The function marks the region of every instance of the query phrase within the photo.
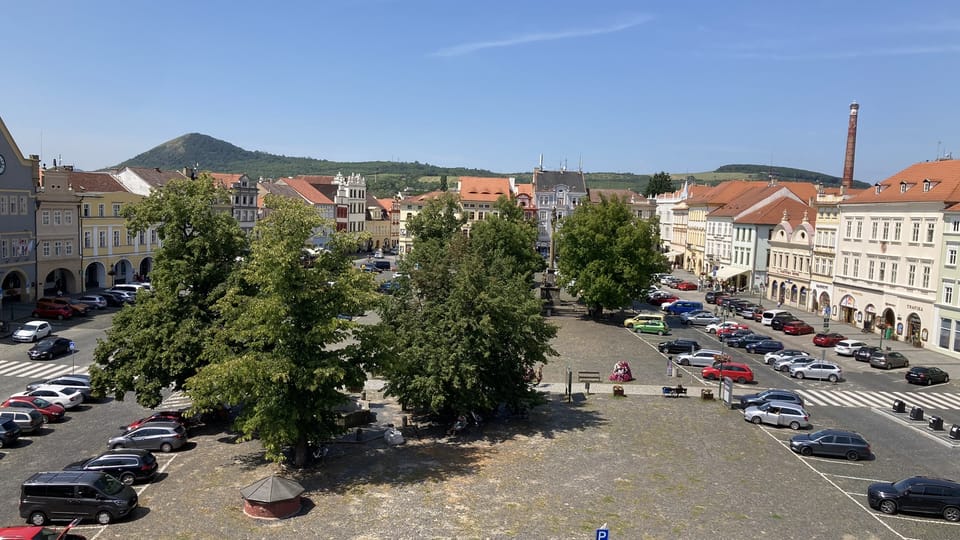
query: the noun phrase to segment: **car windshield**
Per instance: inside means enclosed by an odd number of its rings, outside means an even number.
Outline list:
[[[816,431],[809,434],[809,438],[813,440],[815,440],[820,438],[828,434],[828,430],[818,430],[820,431]]]
[[[912,478],[909,478],[893,483],[893,487],[899,491],[904,491],[902,490],[908,489],[914,484],[914,480]]]
[[[43,399],[38,397],[34,397],[32,401],[37,407],[43,408],[47,407],[51,405],[51,403]]]
[[[38,324],[36,324],[28,323],[24,325],[22,329],[28,331],[35,331],[39,329],[40,325]]]
[[[108,495],[115,495],[121,492],[124,488],[124,484],[112,476],[110,475],[104,475],[102,478],[97,480],[94,485],[102,492]]]

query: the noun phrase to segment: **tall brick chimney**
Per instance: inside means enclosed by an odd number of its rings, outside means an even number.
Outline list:
[[[857,120],[859,105],[854,101],[850,106],[850,110],[847,140],[842,180],[841,185],[845,191],[851,189],[853,180],[855,155]]]

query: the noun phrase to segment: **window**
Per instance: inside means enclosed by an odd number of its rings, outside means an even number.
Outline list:
[[[922,288],[926,289],[930,287],[931,271],[931,266],[924,266],[922,272]]]
[[[118,230],[114,230],[113,233],[113,246],[116,247],[120,246],[120,231]]]
[[[916,264],[910,264],[908,267],[908,277],[907,284],[911,287],[915,285]]]
[[[896,284],[897,280],[898,267],[898,263],[891,263],[890,279],[890,283],[895,284]]]
[[[82,216],[85,217],[91,217],[91,211],[90,204],[85,202],[82,206]]]
[[[10,196],[9,201],[9,214],[11,215],[15,215],[18,213],[17,210],[17,198],[14,196]]]
[[[98,217],[104,217],[105,215],[105,205],[101,203],[102,204],[98,204]]]
[[[858,258],[853,260],[853,277],[859,277],[859,259]]]
[[[901,222],[898,221],[894,223],[894,241],[900,241],[901,239],[901,234],[902,226]]]
[[[107,247],[107,238],[106,231],[100,231],[98,237],[99,235],[99,247],[104,248],[102,247]]]
[[[843,261],[843,275],[848,275],[849,267],[849,258],[844,256]]]
[[[66,256],[72,256],[74,252],[73,249],[72,241],[69,241],[69,240],[64,242],[64,252]]]
[[[882,240],[886,241],[887,240],[889,239],[890,225],[889,221],[884,221],[883,223],[882,236]]]
[[[53,215],[53,225],[58,226],[62,224],[62,211],[60,210],[54,210]]]
[[[19,199],[19,214],[24,215],[28,214],[27,207],[27,197],[22,195]]]
[[[120,211],[121,205],[118,203],[113,203],[112,206],[112,214],[115,218],[120,216]]]
[[[879,273],[878,277],[879,281],[884,281],[885,279],[885,274],[886,262],[882,260],[879,264]]]
[[[931,244],[934,240],[935,228],[936,222],[929,222],[927,225],[926,242]]]
[[[41,212],[41,224],[44,225],[49,225],[50,223],[50,212],[47,210],[45,210]]]
[[[960,232],[960,220],[956,220],[951,223],[952,227],[952,232]]]
[[[871,240],[877,240],[879,228],[879,224],[876,220],[871,223]]]
[[[62,241],[55,241],[54,244],[54,256],[58,257],[62,256]]]
[[[88,231],[84,233],[84,247],[87,248],[91,248],[93,247],[92,242],[92,233]]]
[[[947,251],[947,265],[951,266],[955,266],[957,262],[957,251],[958,251],[956,247],[950,247]]]
[[[942,300],[944,304],[951,305],[953,302],[953,285],[944,285],[943,291],[943,295]]]
[[[852,221],[848,220],[846,223],[845,239],[846,238],[851,238],[852,232]]]
[[[960,351],[960,321],[958,321],[958,324],[954,325],[954,340],[953,349],[956,351]],[[949,332],[949,328],[952,321],[945,319],[944,320],[947,326],[946,331]],[[943,327],[940,331],[943,332]]]
[[[8,243],[6,239],[2,239],[4,240],[0,240],[0,258],[8,258]]]
[[[920,228],[921,224],[917,221],[912,222],[912,231],[911,242],[919,242]]]
[[[73,223],[73,215],[72,210],[68,210],[64,211],[64,224],[67,225],[72,225]]]
[[[858,239],[862,238],[862,234],[863,224],[862,220],[858,220],[856,223],[856,233],[855,237]]]
[[[7,215],[7,208],[8,210],[7,201],[7,196],[0,196],[0,215]]]
[[[42,248],[41,250],[43,257],[49,257],[50,255],[50,243],[49,241],[45,241],[41,244]]]
[[[875,261],[871,260],[869,261],[868,262],[868,279],[872,280],[874,279],[875,271]]]
[[[151,244],[157,244],[157,234],[156,230],[151,230],[150,233]]]

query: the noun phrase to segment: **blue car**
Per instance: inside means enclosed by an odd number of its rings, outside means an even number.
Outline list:
[[[763,353],[774,352],[782,350],[784,346],[782,342],[774,340],[764,340],[747,344],[745,348],[749,353]]]

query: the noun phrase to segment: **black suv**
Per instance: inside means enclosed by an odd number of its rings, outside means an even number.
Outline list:
[[[701,349],[701,347],[697,341],[688,339],[677,339],[670,341],[662,342],[658,344],[658,349],[661,353],[674,354],[693,352]]]
[[[855,351],[853,356],[856,361],[865,362],[869,362],[872,355],[883,350],[879,347],[873,346],[865,346],[860,348]]]
[[[106,473],[118,479],[126,485],[131,485],[137,481],[149,480],[156,476],[158,469],[158,464],[156,458],[150,451],[142,449],[116,449],[107,451],[99,456],[85,459],[71,464],[63,469],[67,471],[76,470],[97,471]]]
[[[816,455],[839,457],[844,457],[849,460],[854,461],[871,456],[870,446],[861,435],[855,432],[841,430],[823,429],[812,433],[797,435],[790,439],[790,449],[805,456]]]
[[[745,395],[740,397],[741,408],[745,408],[762,404],[771,401],[785,402],[797,404],[802,406],[805,403],[800,395],[792,391],[780,389],[771,389],[763,392]]]
[[[877,509],[886,514],[894,514],[901,511],[940,515],[950,522],[960,522],[960,484],[949,480],[929,478],[918,476],[909,478],[893,483],[876,483],[869,485],[867,492],[868,502],[871,508]]]

